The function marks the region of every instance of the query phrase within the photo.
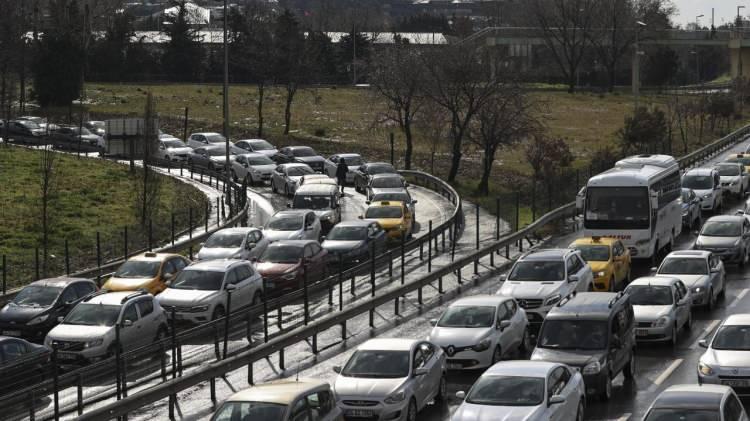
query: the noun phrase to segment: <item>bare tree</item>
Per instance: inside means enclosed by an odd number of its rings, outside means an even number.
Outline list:
[[[489,181],[497,150],[514,145],[539,129],[540,125],[535,116],[536,103],[531,100],[521,86],[516,83],[509,83],[501,89],[483,105],[478,114],[475,132],[469,139],[483,150],[482,169],[482,175],[477,190],[479,194],[489,195]]]
[[[10,117],[10,105],[14,97],[16,84],[15,71],[17,67],[21,65],[21,53],[23,49],[23,25],[24,19],[22,18],[24,1],[20,0],[0,0],[0,34],[0,115],[4,114],[6,119]]]
[[[542,31],[545,44],[563,75],[568,86],[568,93],[575,91],[578,70],[591,38],[592,25],[595,20],[598,4],[597,0],[530,0],[530,11],[535,21]]]
[[[58,170],[57,166],[58,154],[50,147],[46,147],[39,150],[39,165],[38,169],[39,181],[39,194],[40,214],[42,235],[41,242],[43,254],[42,265],[42,272],[44,276],[47,276],[49,249],[49,237],[52,215],[49,210],[54,207],[54,204],[57,198],[58,186]]]
[[[435,173],[435,158],[441,146],[445,144],[445,139],[449,137],[450,117],[446,111],[434,102],[426,101],[419,114],[414,121],[415,125],[419,128],[428,142],[430,154],[430,173]]]
[[[151,92],[148,91],[144,113],[144,124],[142,152],[142,167],[136,174],[135,180],[136,192],[136,213],[142,225],[145,226],[152,218],[157,207],[159,196],[160,186],[160,180],[158,176],[151,167],[151,159],[156,143],[157,127],[155,127],[156,115],[154,100]]]
[[[548,197],[552,197],[554,183],[559,179],[559,171],[563,168],[569,166],[573,160],[573,156],[566,142],[560,138],[551,138],[541,133],[538,133],[533,136],[531,136],[524,146],[524,155],[531,166],[533,171],[532,182],[532,196],[536,197],[537,187],[538,181],[544,181],[547,187]],[[532,213],[535,218],[537,200],[532,200]]]
[[[423,105],[423,92],[424,70],[423,61],[419,56],[418,51],[405,44],[401,44],[392,47],[375,58],[370,75],[375,94],[385,100],[386,110],[380,117],[384,120],[392,121],[398,125],[404,136],[406,145],[405,156],[405,169],[411,169],[413,150],[413,136],[412,127],[415,116]]]

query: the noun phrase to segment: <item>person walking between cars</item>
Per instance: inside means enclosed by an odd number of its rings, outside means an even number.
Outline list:
[[[349,170],[344,158],[340,158],[336,171],[336,177],[341,188],[341,193],[344,194],[344,188],[346,181],[346,177]]]

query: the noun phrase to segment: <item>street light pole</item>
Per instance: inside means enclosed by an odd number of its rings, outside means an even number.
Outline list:
[[[231,181],[230,162],[229,118],[229,88],[228,84],[229,80],[228,59],[228,42],[227,27],[228,13],[227,0],[224,0],[223,5],[223,51],[224,55],[223,76],[223,135],[225,138],[225,187],[228,187]],[[227,188],[226,196],[227,204],[231,212],[232,196],[231,191]]]
[[[646,27],[646,23],[640,21],[636,21],[635,34],[635,48],[633,61],[633,65],[632,88],[634,96],[634,112],[637,112],[639,105],[640,81],[640,55],[641,53],[639,45],[639,33],[642,27]]]
[[[743,72],[742,63],[742,20],[740,13],[741,8],[742,9],[746,7],[743,5],[737,5],[737,33],[739,40],[739,47],[737,50],[738,59],[738,63],[737,76],[741,77]]]

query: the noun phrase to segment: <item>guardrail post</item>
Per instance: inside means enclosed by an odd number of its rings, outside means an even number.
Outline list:
[[[171,325],[171,340],[172,338],[171,348],[172,375],[173,379],[177,377],[177,351],[176,328],[176,323],[175,310],[173,307],[170,313]],[[170,404],[171,406],[171,399]]]
[[[480,207],[478,202],[476,205],[475,213],[476,221],[476,231],[475,235],[476,243],[476,250],[479,250],[480,246],[479,222]]]
[[[401,245],[400,249],[401,255],[401,284],[404,285],[405,281],[405,240],[403,236],[401,238]]]
[[[371,296],[374,297],[375,295],[376,284],[375,283],[376,258],[374,243],[371,243],[370,252],[370,263],[371,261],[370,270],[370,278],[371,292]]]
[[[343,262],[343,258],[339,255],[339,262],[338,281],[339,287],[338,285],[339,297],[339,310],[340,312],[343,308],[343,266],[344,266]]]
[[[216,405],[216,390],[215,379],[216,378],[212,377],[209,379],[210,387],[210,397],[212,404],[212,408],[215,409]]]
[[[431,273],[432,259],[432,231],[433,227],[432,220],[429,220],[428,237],[428,273]]]
[[[171,245],[174,246],[175,242],[175,217],[174,212],[171,212]]]
[[[285,369],[285,365],[284,350],[283,348],[279,350],[279,367],[281,371],[284,371]]]
[[[127,259],[128,255],[128,233],[127,226],[125,226],[123,232],[124,246],[123,251],[124,249],[124,258]]]
[[[264,312],[263,322],[264,342],[268,342],[269,337],[268,328],[268,311],[266,294],[265,293],[266,289],[264,287],[263,302],[263,314]]]
[[[458,231],[458,221],[457,219],[453,220],[455,221],[453,225],[452,224],[451,249],[451,262],[453,262],[455,258],[455,249],[457,241]]]
[[[217,223],[217,226],[220,226],[221,222],[220,208],[220,199],[218,196],[216,199]]]
[[[183,174],[183,168],[184,166],[182,162],[180,162],[180,175],[182,178]]]
[[[2,256],[2,289],[3,295],[6,295],[7,289],[7,261],[6,256],[4,253]]]
[[[445,251],[445,246],[446,240],[445,231],[447,230],[443,229],[442,228],[441,233],[442,248],[443,254]]]
[[[342,341],[346,341],[347,337],[346,332],[346,322],[345,320],[340,323],[341,331],[341,337]]]
[[[356,283],[356,276],[353,272],[350,281],[350,293],[353,297],[354,296],[356,295],[355,291]]]
[[[189,260],[193,260],[193,247],[191,244],[189,247]]]
[[[419,241],[419,257],[420,261],[423,261],[423,244],[425,244],[421,241]]]
[[[100,274],[101,272],[101,250],[100,233],[98,230],[96,233],[96,253],[97,267]]]
[[[369,312],[369,324],[370,328],[374,328],[374,309],[370,309]]]
[[[189,239],[192,240],[193,220],[193,209],[191,208],[189,208],[188,213],[188,229]]]
[[[53,381],[54,417],[55,421],[59,420],[60,413],[59,412],[59,383],[58,360],[58,346],[57,342],[52,342],[52,349],[51,360],[53,368]]]
[[[166,362],[166,350],[163,343],[160,343],[160,371],[161,377],[163,382],[167,381]]]
[[[34,390],[32,389],[29,393],[29,417],[30,421],[35,421],[35,406],[34,408],[35,403],[35,399]]]
[[[219,346],[219,338],[217,322],[218,321],[214,321],[213,324],[214,347],[214,348],[216,359],[217,361],[221,359],[221,356]]]
[[[77,390],[77,413],[79,416],[82,415],[83,411],[83,387],[82,374],[79,373],[77,377],[77,382],[76,386]]]
[[[279,304],[277,308],[277,328],[280,330],[282,330],[282,308],[280,304]]]
[[[225,316],[224,342],[223,346],[222,359],[226,359],[227,355],[228,342],[229,336],[229,330],[231,310],[231,301],[232,291],[227,289],[226,309]]]
[[[318,355],[317,338],[317,334],[313,334],[312,339],[312,352],[314,355]]]
[[[460,267],[456,272],[457,279],[457,283],[460,285],[464,284],[463,283],[461,269]]]
[[[121,378],[120,355],[120,324],[119,322],[115,324],[115,351],[116,385],[116,394],[118,402],[122,398],[121,385]]]
[[[499,242],[500,234],[500,199],[498,196],[496,199],[496,219],[495,240]],[[499,250],[497,252],[499,255]]]
[[[251,360],[248,364],[248,380],[247,378],[248,384],[250,386],[254,385],[254,381],[253,377],[254,377],[253,363]]]
[[[148,224],[148,251],[152,251],[153,245],[153,228],[152,221],[153,220],[149,219]]]
[[[176,347],[177,345],[177,361],[178,377],[182,377],[183,372],[182,355],[182,350],[180,341],[178,341]]]
[[[204,203],[205,211],[205,232],[208,232],[209,222],[210,210],[210,206],[209,201],[207,201]]]
[[[308,264],[307,260],[303,258],[303,287],[304,309],[304,321],[305,327],[309,322],[309,305],[308,284],[308,279],[309,281],[308,272]]]
[[[127,387],[127,361],[123,360],[121,364],[121,371],[122,369],[121,377],[123,398],[127,398],[128,394]],[[124,417],[125,420],[127,420],[127,417]]]
[[[69,245],[67,237],[64,241],[65,264],[65,267],[66,275],[70,275],[70,268],[69,249]]]
[[[39,249],[37,246],[35,249],[35,280],[39,280],[40,278],[40,273],[39,254]]]
[[[392,279],[393,277],[393,261],[392,250],[389,250],[388,253],[388,273],[389,279]]]
[[[225,198],[222,194],[221,199],[221,210],[222,218],[226,220],[225,202]]]
[[[420,306],[423,305],[423,294],[422,285],[420,285],[420,286],[418,289],[418,303]]]
[[[401,297],[396,297],[394,300],[394,314],[397,316],[399,316],[399,298]]]
[[[327,282],[328,292],[328,303],[329,307],[333,307],[333,292],[334,284],[331,280],[329,276],[326,276],[325,281]]]

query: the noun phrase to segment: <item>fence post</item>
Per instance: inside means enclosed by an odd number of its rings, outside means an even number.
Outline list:
[[[40,273],[39,254],[39,249],[37,246],[35,249],[35,280],[39,280],[40,278]]]
[[[67,237],[64,242],[65,261],[66,275],[70,275],[70,268],[69,249],[69,245]]]
[[[123,247],[124,253],[124,258],[127,259],[128,255],[128,233],[127,226],[125,226],[124,229],[123,233],[124,243],[124,249]]]
[[[309,322],[309,306],[308,283],[309,278],[308,275],[308,264],[307,260],[303,258],[303,284],[304,289],[303,293],[304,297],[304,321],[305,327]]]
[[[193,224],[192,226],[193,216],[193,209],[191,208],[189,208],[188,217],[188,227],[189,239],[192,240],[192,232]]]
[[[175,243],[175,217],[174,212],[171,212],[171,243],[173,247]]]
[[[390,132],[389,138],[390,144],[390,161],[392,166],[395,166],[394,145],[394,133]]]
[[[495,240],[499,242],[500,234],[500,199],[498,196],[496,199],[496,225]],[[499,255],[499,251],[498,249],[498,253]]]
[[[205,205],[205,232],[208,232],[209,220],[210,212],[209,201],[206,201],[204,205]]]
[[[404,285],[405,281],[405,241],[404,236],[401,236],[401,245],[400,249],[401,255],[401,284]]]
[[[389,279],[392,279],[393,275],[393,255],[392,250],[389,250],[388,253],[388,273]]]
[[[232,292],[231,288],[226,290],[227,294],[226,306],[225,319],[225,324],[224,341],[223,348],[222,359],[226,359],[227,355],[228,342],[229,336],[229,330],[231,310],[231,300]]]
[[[122,398],[121,391],[121,378],[120,355],[120,324],[119,322],[115,324],[115,354],[116,376],[116,392],[117,400],[120,400]]]
[[[188,139],[187,140],[188,125],[188,121],[189,107],[185,107],[184,113],[183,130],[183,141],[187,143]]]
[[[428,239],[428,273],[431,273],[432,259],[432,233],[433,225],[432,220],[429,220]]]
[[[476,226],[475,241],[476,239],[476,248],[478,251],[480,247],[479,222],[479,218],[480,208],[479,203],[477,203],[475,208]]]
[[[343,310],[343,266],[344,268],[343,260],[342,256],[339,256],[339,269],[338,273],[339,295],[339,310]]]
[[[97,266],[99,273],[100,275],[101,273],[101,250],[100,233],[98,230],[96,233],[96,252]]]
[[[77,390],[77,413],[79,416],[83,414],[83,378],[81,373],[77,377],[77,382],[76,386]]]
[[[153,220],[149,219],[148,224],[148,251],[152,251],[153,241],[153,228],[152,221]]]
[[[518,232],[520,229],[520,193],[516,191],[515,196],[515,203],[516,201],[515,210],[515,230],[513,231]],[[522,244],[522,241],[518,243]]]
[[[58,346],[57,342],[52,342],[52,351],[51,360],[53,367],[53,373],[54,413],[54,417],[55,421],[59,420],[60,413],[59,412],[59,381],[58,363],[57,359],[58,355]]]
[[[217,223],[217,226],[220,226],[221,222],[220,221],[221,217],[220,212],[220,199],[218,196],[216,199]]]
[[[371,297],[375,297],[375,291],[376,287],[375,282],[376,259],[374,243],[371,243],[370,250],[370,263],[371,261],[370,270]]]
[[[7,287],[7,261],[6,256],[4,253],[2,256],[2,289],[3,295],[6,295]]]
[[[268,342],[268,311],[266,291],[268,290],[266,286],[267,285],[265,279],[263,281],[263,302],[262,300],[263,308],[263,326],[264,338],[264,342]]]

